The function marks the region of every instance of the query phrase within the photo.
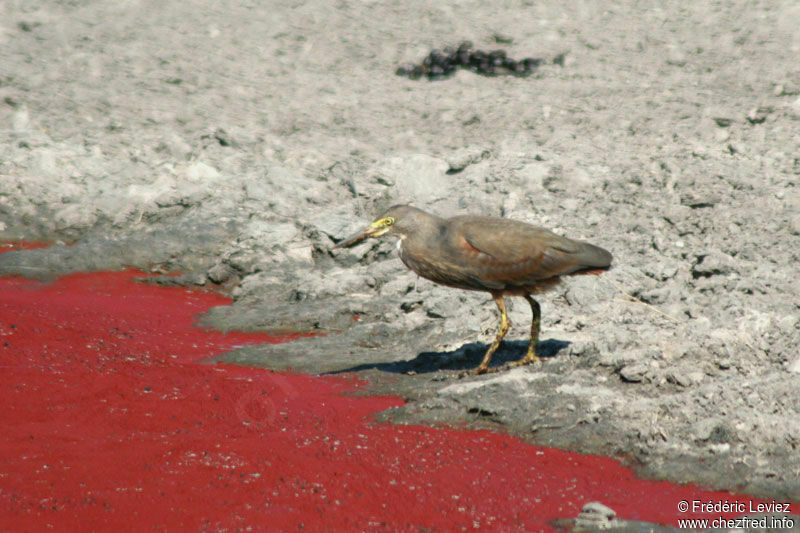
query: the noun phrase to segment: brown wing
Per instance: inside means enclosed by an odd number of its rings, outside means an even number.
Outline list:
[[[491,288],[499,288],[530,285],[560,276],[591,268],[604,268],[609,266],[612,258],[608,252],[591,244],[562,237],[546,229],[511,220],[483,217],[457,217],[449,221],[453,245],[459,247],[474,258],[471,262],[470,274],[481,280],[484,285]]]

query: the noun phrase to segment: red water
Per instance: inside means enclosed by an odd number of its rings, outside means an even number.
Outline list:
[[[176,531],[259,530],[455,530],[463,528],[544,530],[552,518],[574,517],[585,502],[600,500],[626,518],[677,525],[677,519],[706,515],[678,512],[680,500],[749,501],[748,497],[638,479],[612,459],[531,446],[513,437],[487,432],[372,424],[371,414],[404,403],[397,397],[355,397],[349,394],[361,385],[355,378],[321,378],[219,364],[198,364],[203,360],[239,345],[286,340],[251,334],[222,334],[193,327],[195,315],[229,300],[212,293],[151,286],[133,282],[136,272],[69,274],[50,284],[16,278],[0,279],[0,428],[0,530],[19,531]]]

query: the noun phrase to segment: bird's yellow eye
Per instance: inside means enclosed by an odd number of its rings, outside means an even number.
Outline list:
[[[386,226],[390,226],[394,224],[395,220],[393,217],[387,217],[383,220],[385,220],[385,224]]]

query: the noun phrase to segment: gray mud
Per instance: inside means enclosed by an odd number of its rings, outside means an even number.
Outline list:
[[[422,2],[318,2],[266,7],[257,3],[149,2],[27,2],[4,2],[0,28],[0,239],[53,240],[53,248],[0,254],[0,273],[49,277],[73,271],[136,267],[155,272],[185,272],[159,282],[214,286],[236,298],[233,306],[210,310],[201,322],[221,329],[321,332],[323,336],[239,350],[223,358],[248,364],[313,373],[357,373],[372,382],[371,392],[402,394],[409,403],[380,417],[398,422],[491,426],[537,443],[621,457],[643,475],[800,501],[800,278],[797,267],[800,245],[800,7],[795,1],[655,4],[646,10],[641,3],[463,2],[434,7]],[[489,295],[441,288],[406,271],[390,242],[371,242],[333,253],[330,247],[393,203],[409,202],[443,216],[468,213],[518,218],[612,250],[616,268],[600,277],[574,278],[542,298],[542,363],[479,377],[459,375],[477,365],[498,323]],[[530,78],[480,76],[464,71],[437,83],[395,77],[394,67],[466,38],[482,49],[505,48],[511,57],[565,57],[563,65],[546,63]],[[499,366],[523,356],[529,319],[527,303],[511,300],[512,331],[495,359]]]

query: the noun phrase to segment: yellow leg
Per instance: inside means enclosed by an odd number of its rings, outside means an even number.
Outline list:
[[[540,324],[541,312],[539,303],[529,295],[524,295],[530,306],[532,311],[531,334],[529,345],[526,354],[521,360],[511,363],[512,366],[519,366],[528,364],[540,360],[540,359],[536,354],[536,348],[538,343]]]
[[[507,333],[510,327],[510,322],[508,318],[506,309],[502,293],[494,293],[493,291],[492,296],[500,312],[500,327],[495,339],[491,345],[487,350],[485,355],[480,365],[476,368],[474,372],[476,375],[486,373],[489,367],[493,353],[497,350],[504,337]]]

